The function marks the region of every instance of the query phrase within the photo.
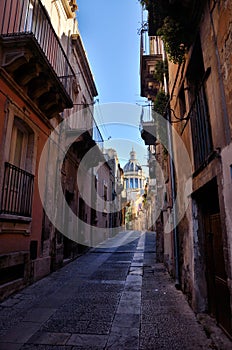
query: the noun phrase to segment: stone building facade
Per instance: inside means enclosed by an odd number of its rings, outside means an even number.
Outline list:
[[[231,89],[231,30],[232,8],[230,1],[173,1],[157,2],[147,1],[147,7],[150,12],[151,34],[161,34],[167,49],[169,61],[169,106],[163,115],[171,120],[172,129],[173,157],[175,168],[175,183],[173,184],[175,197],[187,199],[177,203],[177,224],[178,246],[176,250],[173,244],[171,234],[168,252],[164,246],[164,256],[169,262],[169,267],[174,273],[195,312],[207,312],[215,318],[219,326],[231,337],[232,333],[231,319],[232,299],[232,249],[231,245],[232,239],[231,229],[232,213],[232,179],[232,140]],[[191,165],[188,172],[183,171],[183,150],[187,150],[188,155]],[[173,23],[179,24],[175,39],[168,37],[166,29],[172,27]],[[173,39],[175,46],[180,48],[178,52],[174,50]]]
[[[110,228],[113,228],[114,235],[117,231],[117,227],[120,231],[123,221],[122,214],[123,210],[122,193],[124,186],[124,174],[123,170],[120,165],[117,153],[118,152],[114,149],[110,148],[108,149],[104,149],[104,154],[112,173],[112,186],[111,201],[110,205],[111,209],[110,222]]]
[[[1,190],[0,205],[0,295],[1,299],[13,292],[43,277],[62,264],[80,254],[85,247],[91,244],[91,226],[93,218],[91,208],[82,199],[80,186],[84,187],[87,198],[91,199],[92,191],[86,176],[80,185],[76,181],[79,167],[86,154],[94,147],[96,148],[95,156],[89,165],[93,166],[98,164],[101,158],[101,149],[96,145],[103,141],[93,116],[93,103],[97,92],[79,32],[75,13],[77,6],[75,1],[62,0],[54,1],[43,0],[9,1],[5,0],[0,2],[0,111],[1,115],[0,128],[0,186]],[[87,228],[83,240],[80,236],[81,227],[77,227],[72,219],[75,215],[80,217],[80,224]],[[63,236],[63,231],[53,225],[53,217],[62,224],[68,234]],[[60,193],[55,192],[57,184],[62,184]],[[48,151],[44,156],[45,144]],[[64,207],[58,205],[64,202]],[[44,206],[45,202],[48,210]]]

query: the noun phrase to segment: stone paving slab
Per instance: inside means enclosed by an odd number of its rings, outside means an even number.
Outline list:
[[[165,349],[176,350],[211,349],[212,344],[197,321],[194,314],[181,291],[176,290],[173,283],[164,268],[162,264],[154,264],[153,257],[150,252],[151,250],[151,242],[153,239],[151,235],[147,235],[146,238],[144,253],[144,259],[146,263],[144,270],[143,280],[141,292],[141,318],[140,341],[139,350],[156,350]]]
[[[70,333],[64,333],[62,332],[56,333],[40,331],[36,333],[26,342],[29,344],[33,344],[56,345],[65,345],[71,335]]]
[[[75,350],[74,348],[75,347],[70,346],[54,345],[48,345],[30,344],[26,344],[19,350]],[[81,349],[82,350],[83,350],[83,348]],[[78,350],[80,349],[75,349]]]
[[[4,342],[5,343],[11,343],[22,344],[26,343],[33,334],[40,328],[41,324],[39,323],[25,322],[21,322],[20,324],[15,327],[11,329],[4,335],[0,337],[0,343]]]
[[[84,335],[77,334],[73,334],[70,338],[67,343],[67,345],[78,345],[83,347],[94,346],[101,347],[101,349],[103,349],[105,348],[108,337],[104,335],[99,335],[93,334],[95,335],[83,334]]]
[[[33,308],[33,310],[28,311],[28,312],[25,316],[23,320],[23,321],[32,322],[42,323],[48,320],[52,314],[56,311],[56,309],[46,308]]]
[[[125,328],[127,332],[128,330],[128,328],[138,328],[140,324],[140,315],[138,314],[120,313],[118,311],[115,316],[114,321],[115,325],[120,325],[121,329],[122,327]]]
[[[109,339],[107,343],[106,349],[119,350],[134,350],[138,349],[139,343],[139,328],[132,328],[128,329],[124,327],[121,327],[113,326]]]
[[[0,343],[0,350],[20,350],[22,348],[22,344],[9,343],[5,343],[4,342]]]
[[[0,350],[141,350],[186,350],[211,349],[226,350],[232,348],[228,346],[217,347],[206,335],[181,291],[176,290],[173,283],[162,264],[157,264],[155,260],[155,233],[141,234],[138,230],[119,234],[117,238],[106,241],[100,248],[93,249],[68,265],[9,298],[0,305]]]

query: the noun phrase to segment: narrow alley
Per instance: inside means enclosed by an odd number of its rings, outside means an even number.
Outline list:
[[[147,232],[145,234],[138,231],[128,231],[120,233],[97,248],[91,249],[84,255],[57,271],[10,297],[0,304],[0,350],[42,350],[113,349],[117,350],[124,349],[169,349],[215,349],[211,340],[206,335],[201,324],[197,320],[181,291],[176,290],[173,282],[165,271],[163,264],[155,263],[155,234]]]

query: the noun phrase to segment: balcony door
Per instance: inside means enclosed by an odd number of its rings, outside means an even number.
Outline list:
[[[224,258],[223,248],[222,233],[220,217],[220,213],[209,214],[205,221],[206,227],[206,245],[207,267],[208,300],[209,306],[209,311],[212,315],[216,317],[218,324],[232,337],[231,317],[230,306],[230,296],[229,289],[227,283],[227,277]]]
[[[33,164],[34,150],[34,133],[26,123],[15,116],[12,131],[10,149],[9,160],[5,164],[3,185],[0,212],[3,214],[8,214],[13,215],[31,217],[31,211],[33,191],[33,187],[34,177],[31,173]]]
[[[11,143],[10,152],[10,158],[9,162],[19,168],[21,168],[25,170],[26,164],[26,159],[28,144],[28,133],[25,127],[16,119],[15,119],[12,131]]]

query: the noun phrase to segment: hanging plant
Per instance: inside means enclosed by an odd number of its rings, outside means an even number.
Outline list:
[[[148,11],[148,20],[147,18],[148,24],[148,32],[150,36],[157,35],[156,33],[158,29],[162,26],[164,18],[168,15],[169,5],[169,0],[155,0],[157,1],[149,0],[140,0],[141,5]]]
[[[167,160],[168,154],[169,154],[167,149],[163,146],[162,153],[163,155],[163,159],[166,160]]]
[[[140,0],[140,3],[148,10],[148,34],[151,36],[157,35],[162,37],[165,47],[167,53],[170,61],[180,64],[184,61],[185,55],[195,39],[205,2],[205,0],[201,1],[197,0],[183,4],[183,2],[172,2],[169,0]]]
[[[158,92],[155,100],[153,104],[153,107],[154,111],[158,113],[163,116],[165,112],[165,109],[169,98],[162,90]]]
[[[162,84],[163,84],[164,78],[164,73],[168,81],[168,64],[166,60],[164,61],[162,60],[157,62],[155,67],[154,76],[155,80],[156,80]]]
[[[188,46],[190,42],[190,39],[186,34],[185,28],[181,25],[178,21],[171,17],[165,17],[164,22],[163,26],[157,31],[157,33],[162,39],[164,43],[165,49],[171,62],[181,64],[184,60],[185,53],[188,51]]]
[[[165,119],[167,117],[166,112],[166,108],[169,100],[169,96],[164,93],[164,91],[160,90],[162,91],[159,91],[153,104],[153,109],[154,111],[153,116],[154,122],[156,126],[156,132],[157,140],[167,140],[168,135],[167,134],[167,123],[163,122],[161,117],[162,115]]]

